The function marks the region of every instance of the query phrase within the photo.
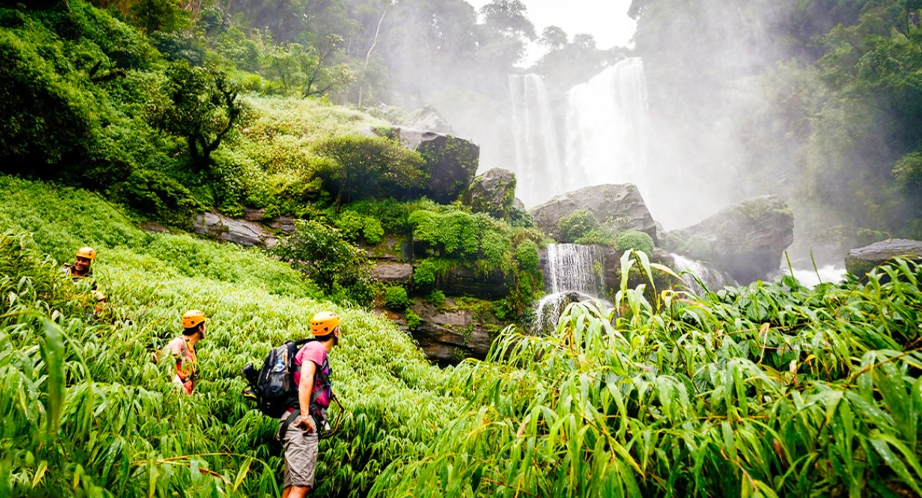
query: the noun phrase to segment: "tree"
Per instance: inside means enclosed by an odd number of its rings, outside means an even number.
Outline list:
[[[566,46],[568,42],[568,37],[565,31],[561,28],[557,26],[547,26],[542,32],[539,43],[548,49],[548,51],[560,50]]]
[[[380,137],[340,136],[328,140],[318,145],[316,150],[318,154],[331,160],[316,173],[332,191],[336,193],[336,209],[343,203],[370,197],[386,197],[405,198],[416,192],[428,179],[428,174],[422,169],[423,159],[419,153],[401,146],[399,142]]]
[[[480,12],[484,17],[486,26],[499,32],[508,37],[532,40],[536,38],[534,26],[527,17],[527,7],[519,0],[495,0],[481,8]]]
[[[221,142],[244,118],[245,106],[239,99],[239,86],[230,80],[225,72],[212,68],[190,66],[186,61],[178,61],[171,64],[166,72],[167,80],[163,88],[163,95],[156,101],[149,103],[148,118],[154,127],[171,134],[183,137],[187,140],[192,165],[200,170],[210,167],[210,155],[217,149]]]

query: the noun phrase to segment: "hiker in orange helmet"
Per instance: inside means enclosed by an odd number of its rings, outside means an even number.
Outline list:
[[[168,344],[167,349],[172,355],[175,360],[175,373],[172,381],[186,394],[192,394],[197,378],[197,358],[195,347],[198,342],[206,337],[206,317],[202,311],[196,310],[191,310],[182,315],[183,335],[175,338]]]
[[[312,316],[310,327],[315,340],[306,343],[295,356],[293,379],[298,388],[298,406],[290,408],[281,418],[279,426],[279,436],[284,448],[285,468],[282,498],[303,498],[313,487],[318,454],[319,436],[318,431],[323,427],[327,427],[326,411],[332,399],[330,376],[332,372],[329,364],[328,353],[338,344],[341,332],[340,319],[335,313],[324,311]]]
[[[98,290],[98,286],[96,281],[93,277],[92,263],[95,261],[97,254],[96,250],[91,247],[83,247],[76,251],[74,264],[64,264],[61,270],[65,277],[70,278],[75,285],[86,286],[92,293],[97,302],[96,309],[97,314],[101,310],[101,306],[105,299],[104,294]]]

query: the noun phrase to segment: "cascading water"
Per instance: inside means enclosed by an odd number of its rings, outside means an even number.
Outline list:
[[[604,281],[601,273],[604,263],[604,256],[599,247],[573,244],[549,244],[547,250],[547,265],[545,269],[545,288],[549,293],[537,303],[534,328],[536,332],[547,332],[555,329],[560,315],[569,302],[598,298],[604,291]]]
[[[647,92],[642,60],[638,58],[626,58],[605,70],[587,82],[572,88],[567,97],[566,136],[566,165],[578,187],[611,183],[634,183],[643,190],[648,178],[647,163],[648,122],[647,111]],[[572,186],[567,186],[567,190],[573,190]]]
[[[512,106],[512,124],[515,162],[514,170],[517,180],[516,196],[529,206],[547,200],[555,194],[553,186],[566,181],[566,173],[562,165],[557,133],[549,101],[542,78],[537,74],[509,75],[509,89]]]
[[[518,183],[515,195],[529,207],[549,200],[554,196],[592,185],[611,183],[635,183],[645,194],[655,179],[647,169],[647,152],[649,129],[647,114],[647,93],[642,60],[638,58],[627,58],[602,71],[587,82],[573,87],[567,94],[565,105],[558,114],[565,117],[565,132],[559,138],[553,112],[542,78],[536,74],[509,75],[509,88],[512,111],[512,132],[514,148],[514,170]]]
[[[705,290],[695,278],[696,275],[710,291],[720,290],[724,285],[731,284],[721,274],[696,261],[690,259],[677,254],[671,254],[676,271],[681,274],[681,280],[684,287],[689,291],[697,295],[703,294]]]

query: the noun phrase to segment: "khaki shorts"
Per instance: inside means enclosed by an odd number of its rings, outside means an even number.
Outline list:
[[[316,432],[306,434],[301,427],[296,426],[301,417],[296,417],[288,426],[283,439],[281,441],[284,449],[285,467],[283,482],[283,487],[296,486],[313,488],[318,452],[319,439]],[[286,412],[281,418],[279,426],[279,433],[281,428],[290,414]],[[319,427],[315,419],[315,427]]]

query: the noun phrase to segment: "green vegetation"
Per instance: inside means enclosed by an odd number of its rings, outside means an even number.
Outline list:
[[[652,257],[652,253],[654,246],[653,238],[648,234],[635,230],[627,230],[616,235],[616,249],[621,252],[626,252],[630,250],[634,250],[644,252],[648,257]]]
[[[257,252],[176,235],[143,233],[94,194],[0,176],[0,231],[14,230],[0,236],[0,289],[5,297],[0,312],[0,411],[4,421],[0,445],[0,493],[4,496],[169,496],[176,494],[231,496],[278,495],[282,465],[281,454],[272,439],[278,424],[255,410],[239,394],[245,384],[238,370],[249,361],[260,361],[270,348],[286,339],[306,336],[308,319],[317,311],[330,308],[344,318],[344,338],[332,359],[336,388],[344,404],[341,436],[323,442],[317,492],[324,495],[363,496],[389,462],[417,454],[447,421],[461,398],[453,397],[453,372],[432,367],[401,331],[379,317],[320,300],[298,272]],[[150,363],[154,352],[180,331],[179,316],[192,307],[203,309],[210,319],[208,337],[198,348],[202,377],[193,397],[178,396],[170,382],[170,362]],[[109,299],[98,317],[69,281],[61,277],[56,261],[72,261],[74,248],[89,242],[99,250],[95,271]]]
[[[409,305],[409,301],[406,289],[400,286],[390,286],[384,289],[384,306],[389,309],[400,311],[405,310]]]
[[[291,236],[284,239],[273,249],[273,253],[282,259],[291,263],[293,267],[302,271],[329,295],[348,298],[360,306],[369,304],[375,292],[367,258],[363,251],[348,243],[337,229],[314,220],[297,220],[295,227],[295,231]]]
[[[384,496],[397,489],[405,496],[490,496],[506,492],[538,496],[653,496],[730,494],[743,496],[882,495],[919,494],[922,483],[919,436],[922,422],[918,310],[922,309],[922,296],[917,285],[922,267],[901,262],[884,270],[891,281],[882,285],[880,273],[869,277],[868,284],[821,285],[811,291],[787,276],[778,284],[757,283],[697,299],[667,291],[648,301],[643,288],[629,289],[624,279],[615,304],[621,313],[610,315],[587,304],[570,305],[552,336],[532,336],[510,327],[484,363],[476,363],[463,388],[473,391],[473,399],[430,446],[426,459],[391,466],[372,488]],[[640,264],[645,275],[653,271],[643,256],[638,264],[628,253],[622,261],[626,269]]]
[[[304,325],[315,311],[331,308],[344,318],[344,340],[332,357],[337,391],[343,399],[342,433],[322,442],[317,493],[340,496],[483,496],[505,492],[546,496],[667,496],[676,492],[705,496],[716,491],[760,495],[917,494],[922,481],[920,347],[921,267],[901,261],[873,272],[864,281],[804,288],[791,278],[694,297],[647,283],[630,289],[628,273],[652,276],[662,271],[641,252],[624,255],[622,284],[614,300],[616,312],[571,304],[553,335],[534,336],[510,327],[485,362],[468,361],[453,370],[431,367],[405,335],[379,317],[321,300],[300,273],[257,252],[176,235],[141,233],[118,211],[88,192],[0,176],[0,289],[5,297],[0,315],[0,407],[3,423],[0,491],[5,495],[163,496],[184,492],[196,495],[245,496],[278,494],[282,461],[272,439],[277,423],[260,415],[238,394],[245,384],[237,370],[286,338],[305,336]],[[193,397],[179,396],[169,381],[169,362],[151,363],[152,354],[177,332],[180,313],[191,307],[203,308],[212,323],[199,349],[202,377]],[[46,253],[66,262],[83,242],[101,250],[95,271],[110,299],[98,316]],[[485,313],[511,310],[508,303],[458,299],[457,304]],[[417,323],[408,311],[407,326]]]
[[[580,209],[573,212],[569,215],[561,218],[558,222],[558,227],[560,231],[562,239],[560,242],[567,243],[572,243],[590,233],[601,228],[599,221],[591,211]]]

